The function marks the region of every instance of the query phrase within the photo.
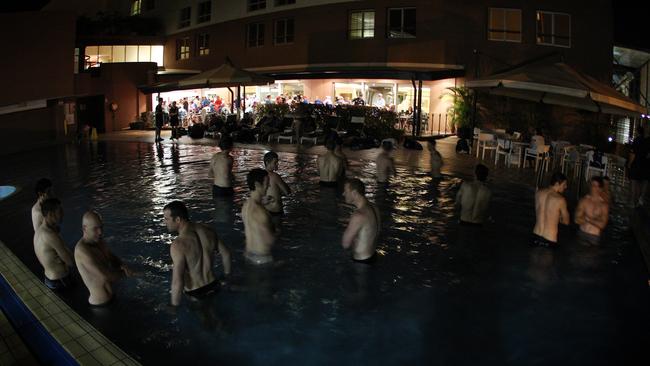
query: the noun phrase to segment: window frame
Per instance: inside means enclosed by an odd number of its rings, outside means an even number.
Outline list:
[[[212,8],[211,3],[212,5],[212,0],[208,0],[206,1],[202,1],[198,3],[197,8],[197,19],[196,23],[198,24],[207,22],[211,21]],[[208,5],[208,9],[207,14],[203,14],[201,13],[202,9],[202,5],[203,6],[207,4]]]
[[[386,37],[390,39],[408,39],[417,38],[417,7],[396,7],[392,8],[387,8],[387,16],[386,20],[387,32]],[[404,18],[405,10],[411,10],[411,9],[415,11],[415,15],[414,34],[408,37],[391,37],[390,15],[391,11],[400,10],[401,12],[401,25],[400,32],[404,35]]]
[[[190,37],[182,37],[176,39],[176,60],[178,61],[187,60],[190,58],[190,54],[191,44]],[[187,51],[183,51],[183,47],[187,47]],[[186,44],[181,44],[184,43]],[[183,56],[185,55],[186,57]]]
[[[349,11],[348,16],[348,33],[347,35],[349,40],[361,40],[372,39],[376,38],[376,11],[373,9],[361,9],[357,10],[353,10]],[[357,14],[358,13],[364,14],[362,18],[362,25],[361,32],[362,36],[357,38],[358,37],[352,37],[352,32],[353,30],[351,26],[353,14]],[[373,29],[372,27],[373,37],[364,37],[366,30],[363,25],[365,18],[365,14],[372,12],[373,14]]]
[[[273,45],[289,45],[295,43],[295,18],[289,17],[287,18],[282,18],[274,20],[273,35]],[[285,42],[278,42],[278,22],[284,22],[284,36]],[[293,31],[291,37],[291,41],[287,41],[287,29],[288,21],[291,21],[293,26]]]
[[[267,0],[247,0],[246,5],[247,12],[251,12],[263,10],[267,9]]]
[[[571,14],[567,13],[550,11],[542,10],[537,10],[535,19],[536,39],[536,44],[538,45],[565,48],[572,48],[572,27]],[[552,42],[550,43],[544,42],[540,40],[544,39],[540,37],[539,29],[538,25],[540,21],[539,16],[541,14],[547,14],[552,15],[551,28],[551,33],[546,34],[542,34],[542,37],[547,36],[552,36]],[[559,37],[555,34],[555,30],[556,18],[557,15],[567,16],[569,21],[568,37],[559,36]],[[557,44],[555,41],[556,37],[560,38],[564,38],[568,39],[568,45]]]
[[[246,48],[256,48],[263,47],[265,42],[265,23],[261,22],[253,22],[246,25]],[[256,40],[256,45],[251,45],[250,41],[251,31],[251,27],[255,26],[256,36],[257,34]],[[260,37],[259,33],[261,27],[262,31],[261,43],[257,43],[260,41]]]
[[[502,42],[519,43],[523,43],[523,13],[522,9],[511,8],[488,7],[487,37],[488,41]],[[506,27],[506,19],[508,11],[519,11],[519,32],[510,31]],[[499,10],[503,11],[504,29],[491,29],[492,14],[492,10]],[[510,40],[506,38],[506,34],[519,34],[519,40]],[[501,33],[503,37],[502,39],[491,38],[491,33]]]
[[[188,7],[181,8],[179,12],[179,16],[178,29],[186,28],[190,26],[191,26],[191,6],[186,6]],[[187,17],[187,19],[184,19],[184,11],[185,11],[188,10]],[[188,23],[185,25],[184,21]]]
[[[210,54],[210,33],[205,32],[203,33],[198,33],[196,36],[196,56],[206,56]],[[207,40],[207,42],[204,41]]]

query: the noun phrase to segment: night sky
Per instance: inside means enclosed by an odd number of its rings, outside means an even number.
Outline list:
[[[614,38],[617,45],[650,50],[650,28],[647,24],[646,13],[638,1],[630,0],[612,0],[614,9]],[[38,10],[50,1],[48,0],[22,0],[18,1],[3,1],[0,5],[0,12],[27,11]]]

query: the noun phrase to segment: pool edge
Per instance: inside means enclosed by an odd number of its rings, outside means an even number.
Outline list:
[[[77,363],[83,365],[139,365],[139,363],[114,344],[81,317],[56,295],[50,290],[0,241],[0,281],[4,282],[7,292],[14,294],[0,300],[0,305],[5,314],[25,343],[39,360],[47,356],[39,354],[38,346],[45,340],[33,336],[41,329],[49,338],[51,348],[63,350],[72,359]],[[10,300],[14,302],[13,306],[6,306]],[[66,360],[64,353],[61,360]],[[31,315],[32,320],[26,319]],[[21,312],[26,309],[26,313]]]

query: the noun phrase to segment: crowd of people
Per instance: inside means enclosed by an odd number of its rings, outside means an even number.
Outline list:
[[[71,275],[76,268],[89,293],[88,303],[93,306],[108,306],[115,297],[111,285],[121,277],[135,275],[129,266],[112,253],[103,238],[103,219],[97,211],[87,211],[81,219],[82,235],[72,251],[68,248],[60,234],[59,226],[63,216],[62,203],[52,195],[52,182],[42,178],[36,185],[37,202],[32,206],[32,220],[34,231],[34,251],[44,271],[44,284],[52,290],[64,290],[74,285]],[[170,255],[173,264],[170,305],[179,306],[184,295],[200,299],[227,284],[231,269],[231,251],[212,227],[191,221],[187,207],[180,201],[173,201],[163,207],[163,218],[168,231],[177,234],[170,247]],[[347,173],[347,159],[336,139],[331,138],[325,142],[326,152],[317,159],[321,190],[334,190],[341,193],[346,203],[354,208],[341,239],[342,248],[350,251],[351,260],[356,265],[371,266],[377,261],[377,246],[381,231],[381,216],[378,208],[366,198],[365,183]],[[281,232],[280,218],[284,215],[283,196],[291,195],[291,188],[277,172],[279,155],[271,151],[264,154],[263,167],[251,169],[246,176],[246,185],[250,192],[241,209],[245,238],[244,259],[252,265],[268,265],[274,262],[273,248]],[[559,224],[569,225],[570,219],[563,193],[567,187],[567,177],[560,173],[554,173],[549,187],[538,190],[535,195],[536,222],[533,231],[532,244],[547,247],[557,246]],[[578,236],[590,244],[597,244],[608,220],[610,199],[608,179],[593,176],[589,193],[579,201],[575,214],[575,222],[579,227]],[[460,224],[464,226],[480,226],[490,221],[489,208],[492,194],[487,182],[489,169],[479,163],[475,170],[475,180],[462,182],[456,196]],[[232,140],[224,135],[219,142],[220,150],[211,157],[207,174],[212,180],[212,191],[215,199],[231,199],[234,194]],[[376,159],[376,179],[379,184],[385,184],[397,174],[392,153],[395,147],[393,141],[385,140]],[[432,179],[440,179],[443,161],[433,141],[429,144]],[[215,274],[213,265],[216,251],[220,254],[223,271],[221,277]]]

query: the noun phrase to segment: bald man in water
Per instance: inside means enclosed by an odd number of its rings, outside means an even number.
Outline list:
[[[41,204],[41,213],[44,219],[34,234],[34,250],[38,260],[44,269],[44,282],[47,287],[53,290],[61,290],[71,285],[70,276],[70,269],[74,266],[74,262],[72,254],[65,244],[60,234],[60,230],[59,225],[63,217],[63,211],[60,200],[53,198],[47,198]]]
[[[343,193],[346,203],[353,205],[356,208],[351,217],[342,239],[342,248],[352,250],[352,259],[355,263],[366,264],[373,264],[376,260],[376,247],[380,229],[380,218],[378,209],[368,201],[365,195],[365,185],[357,178],[347,180],[344,185],[344,191]]]
[[[320,186],[337,188],[340,180],[345,177],[345,163],[343,159],[335,154],[334,151],[336,147],[336,142],[332,137],[324,144],[327,150],[325,154],[318,157],[318,165],[320,176]]]
[[[247,176],[247,185],[251,191],[249,199],[242,205],[242,215],[245,231],[245,257],[251,264],[260,265],[272,263],[273,259],[271,249],[277,238],[277,234],[272,223],[271,217],[264,205],[269,183],[268,171],[260,169],[252,169]]]
[[[88,288],[90,295],[88,299],[89,304],[93,306],[105,306],[110,304],[114,298],[114,294],[112,288],[112,283],[116,282],[123,276],[131,276],[132,272],[124,263],[109,250],[103,238],[103,222],[101,217],[96,211],[88,211],[83,215],[82,222],[82,230],[83,236],[77,243],[74,254],[78,270],[85,285]]]
[[[231,268],[231,258],[229,250],[214,230],[205,225],[189,221],[188,211],[183,202],[173,201],[165,206],[163,210],[166,227],[171,232],[177,232],[178,235],[171,245],[170,252],[173,263],[173,267],[171,291],[171,306],[179,306],[183,291],[187,295],[196,299],[212,294],[219,289],[220,284],[215,275],[213,269],[214,252],[218,250],[222,258],[224,276],[229,276]]]
[[[545,247],[553,247],[557,246],[558,230],[559,223],[566,225],[570,224],[570,219],[565,198],[562,195],[567,188],[567,179],[565,175],[561,173],[555,173],[551,178],[550,187],[536,191],[535,198],[536,222],[533,235],[533,244]]]

